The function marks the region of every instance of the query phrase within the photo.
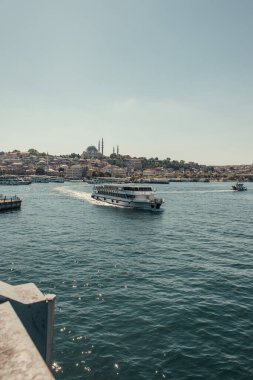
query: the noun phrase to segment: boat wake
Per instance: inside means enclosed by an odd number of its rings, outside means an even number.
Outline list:
[[[72,198],[80,199],[95,205],[100,205],[98,206],[106,207],[123,208],[122,206],[110,204],[95,200],[96,199],[91,198],[91,193],[82,192],[74,190],[70,188],[62,187],[58,187],[54,189],[56,191],[66,195]]]
[[[64,194],[69,196],[70,197],[79,199],[86,200],[88,201],[91,195],[90,193],[87,193],[74,190],[70,188],[62,187],[58,187],[54,189],[56,191]]]

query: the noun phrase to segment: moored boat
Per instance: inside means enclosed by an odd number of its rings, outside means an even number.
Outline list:
[[[64,178],[62,177],[48,177],[49,182],[62,183],[64,183]]]
[[[31,177],[32,183],[49,183],[48,177],[43,175],[32,175]]]
[[[13,175],[4,175],[0,176],[0,185],[27,185],[31,184],[31,181],[29,180],[24,179],[24,178]]]
[[[129,184],[105,184],[94,186],[93,191],[91,197],[99,201],[123,207],[136,209],[149,210],[155,211],[160,209],[161,206],[164,202],[164,200],[155,196],[154,190],[149,186]]]
[[[170,182],[171,181],[167,178],[142,178],[140,179],[139,179],[135,182],[139,183],[156,184],[169,184]]]

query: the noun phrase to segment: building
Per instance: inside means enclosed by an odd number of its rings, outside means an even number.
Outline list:
[[[83,168],[82,166],[77,164],[78,165],[73,165],[68,168],[66,168],[64,172],[65,172],[65,178],[77,179],[81,179],[83,176]]]

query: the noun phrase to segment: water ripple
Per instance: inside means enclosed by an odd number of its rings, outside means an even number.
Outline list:
[[[0,215],[1,280],[14,284],[33,281],[44,292],[57,293],[57,303],[55,327],[54,371],[56,379],[72,380],[76,379],[109,380],[203,379],[246,380],[253,378],[253,345],[252,341],[253,325],[253,282],[252,215],[253,185],[249,184],[247,194],[235,194],[228,183],[192,184],[173,184],[157,187],[166,200],[165,211],[159,214],[145,213],[110,207],[96,207],[96,201],[91,200],[91,186],[80,183],[70,184],[35,184],[29,187],[18,188],[18,194],[23,200],[20,212],[9,212]],[[3,188],[1,192],[10,193],[10,188]]]

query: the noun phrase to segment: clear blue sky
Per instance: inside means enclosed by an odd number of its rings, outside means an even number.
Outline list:
[[[120,153],[140,156],[179,159],[209,164],[253,164],[253,5],[253,0],[24,0],[0,0],[0,150],[26,149],[33,148],[53,154],[81,153],[89,145],[97,145],[99,139],[104,138],[106,156],[112,152],[113,147],[119,145]]]

